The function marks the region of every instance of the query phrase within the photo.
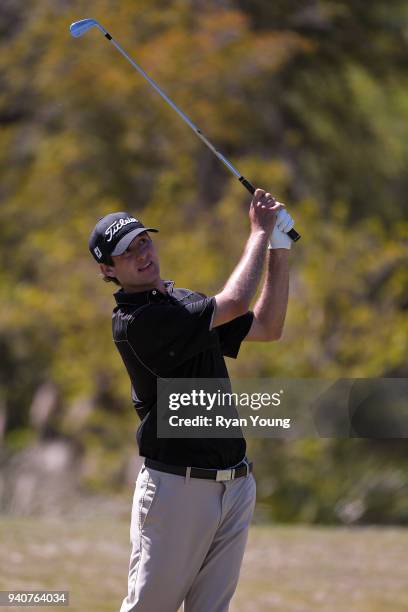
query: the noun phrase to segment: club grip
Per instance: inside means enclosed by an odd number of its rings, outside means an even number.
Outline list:
[[[251,194],[255,193],[256,189],[252,183],[245,178],[246,177],[240,176],[239,180],[243,185]],[[299,240],[301,236],[298,232],[293,228],[287,232],[288,236],[292,239],[293,243]]]

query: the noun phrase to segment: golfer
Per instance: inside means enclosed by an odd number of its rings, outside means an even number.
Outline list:
[[[292,240],[285,234],[295,225],[285,207],[262,189],[257,189],[249,207],[250,233],[239,262],[222,290],[212,298],[187,289],[176,288],[173,282],[161,278],[158,256],[150,232],[157,232],[126,212],[112,213],[99,220],[90,236],[89,249],[98,263],[105,280],[115,282],[121,288],[115,293],[116,305],[113,312],[113,338],[123,360],[132,383],[132,400],[141,421],[137,434],[140,455],[144,458],[144,464],[137,478],[133,501],[130,532],[132,548],[129,568],[127,597],[123,601],[119,612],[177,612],[184,601],[184,612],[226,612],[236,588],[255,502],[256,486],[243,438],[170,439],[157,437],[157,381],[162,378],[229,378],[223,356],[236,358],[242,341],[271,341],[280,339],[287,309],[288,293],[288,255]],[[261,291],[252,313],[249,308],[260,281],[266,261],[266,271]]]

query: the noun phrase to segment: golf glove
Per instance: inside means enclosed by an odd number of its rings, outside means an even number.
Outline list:
[[[268,244],[268,249],[276,249],[281,248],[290,249],[292,242],[291,238],[286,233],[291,230],[294,226],[294,220],[285,209],[280,209],[277,216],[275,225],[270,237]]]

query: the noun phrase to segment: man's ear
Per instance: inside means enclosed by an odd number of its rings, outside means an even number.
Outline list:
[[[99,265],[102,273],[106,276],[115,278],[115,272],[114,267],[103,263],[100,263]]]

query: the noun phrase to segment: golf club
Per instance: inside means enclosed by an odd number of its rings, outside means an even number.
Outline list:
[[[70,31],[73,37],[80,37],[93,27],[97,27],[104,35],[132,65],[150,84],[159,94],[179,115],[216,156],[239,180],[243,185],[251,194],[255,194],[255,187],[243,176],[239,172],[211,143],[202,132],[176,104],[171,100],[154,80],[150,78],[146,72],[135,62],[103,26],[93,19],[84,19],[71,24]],[[293,241],[299,240],[300,236],[294,228],[287,233]]]

